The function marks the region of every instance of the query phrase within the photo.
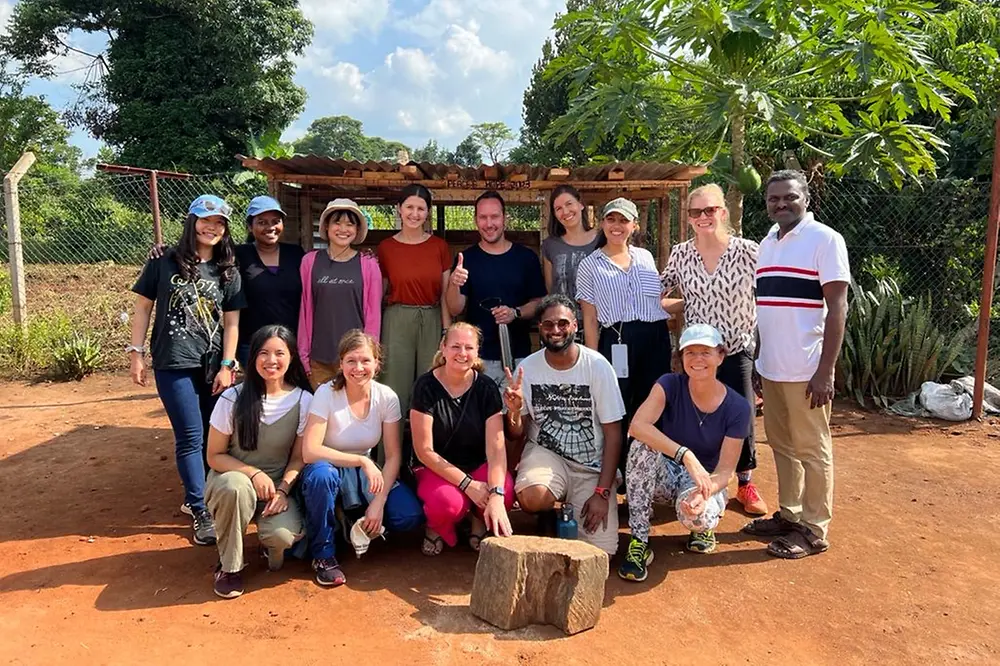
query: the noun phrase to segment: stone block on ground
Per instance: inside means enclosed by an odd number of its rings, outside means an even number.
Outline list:
[[[570,635],[592,628],[598,621],[603,602],[609,562],[608,555],[599,549],[582,541],[530,536],[514,536],[503,538],[490,538],[482,541],[470,603],[471,613],[501,629],[510,630],[533,624],[551,624]]]

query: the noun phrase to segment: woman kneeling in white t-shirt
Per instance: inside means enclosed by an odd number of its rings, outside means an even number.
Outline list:
[[[308,535],[317,583],[328,586],[342,585],[346,579],[335,557],[336,504],[339,496],[345,510],[364,508],[364,517],[359,521],[368,536],[374,538],[382,533],[382,526],[391,531],[408,531],[423,525],[423,509],[415,494],[397,480],[401,464],[401,417],[398,397],[389,387],[374,381],[381,362],[381,349],[375,338],[355,328],[345,334],[339,344],[340,367],[334,379],[318,387],[312,404],[303,439],[303,457],[306,462],[302,484]],[[381,438],[385,453],[384,467],[381,471],[371,457],[371,452]]]
[[[303,521],[297,502],[288,495],[303,467],[301,440],[312,396],[308,379],[297,355],[294,334],[284,326],[270,325],[260,329],[251,337],[249,361],[244,382],[222,393],[211,415],[206,457],[211,468],[205,488],[206,503],[215,520],[220,561],[214,577],[214,592],[222,598],[240,597],[244,590],[241,572],[244,567],[243,536],[250,522],[257,518],[259,540],[265,551],[269,569],[276,570],[282,566],[285,551],[304,535]]]

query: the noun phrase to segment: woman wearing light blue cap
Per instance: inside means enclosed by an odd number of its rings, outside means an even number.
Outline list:
[[[269,325],[281,325],[293,331],[297,329],[302,289],[300,267],[304,252],[299,244],[280,242],[286,215],[278,201],[270,196],[258,196],[251,200],[247,210],[246,221],[249,242],[237,246],[235,250],[247,303],[240,321],[240,343],[237,356],[242,366],[248,365],[249,342],[256,330]]]
[[[715,529],[727,503],[727,487],[738,462],[744,439],[750,428],[751,408],[746,398],[717,379],[716,373],[726,356],[722,335],[713,327],[706,324],[694,324],[685,329],[678,344],[684,373],[662,375],[631,421],[629,434],[633,437],[626,470],[631,538],[625,560],[619,569],[619,576],[626,580],[641,581],[647,577],[647,566],[654,558],[648,543],[653,501],[674,502],[680,523],[690,531],[686,549],[699,553],[709,553],[716,549]]]
[[[157,391],[174,432],[176,461],[186,493],[182,511],[193,517],[194,541],[200,545],[214,545],[216,538],[213,520],[205,505],[204,490],[206,474],[205,447],[209,419],[218,395],[233,383],[240,310],[246,305],[229,229],[231,210],[224,200],[214,195],[203,195],[192,201],[179,243],[161,256],[149,259],[132,289],[137,295],[130,345],[127,350],[131,358],[131,378],[139,385],[146,386],[145,339],[154,306],[156,311],[150,349]]]

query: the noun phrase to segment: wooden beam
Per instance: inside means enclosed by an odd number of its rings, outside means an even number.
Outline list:
[[[345,178],[361,178],[363,173],[359,170],[345,170],[344,175]]]
[[[345,171],[345,176],[338,176],[307,174],[272,174],[271,177],[278,182],[341,187],[355,186],[364,188],[377,187],[400,188],[405,180],[399,172],[363,172],[362,177],[347,176]],[[655,191],[685,187],[689,186],[689,181],[679,180],[653,180],[627,181],[570,181],[580,191],[595,191],[618,190],[632,193],[637,197],[646,195],[648,190]],[[458,173],[449,173],[445,179],[421,179],[410,181],[424,185],[430,189],[452,186],[454,180],[462,180]],[[520,181],[528,183],[526,190],[551,190],[567,177],[559,177],[555,178],[544,180]],[[476,180],[470,189],[487,189],[491,184],[484,180]],[[561,169],[568,175],[568,169]]]
[[[406,178],[409,179],[416,179],[423,175],[421,171],[417,165],[413,164],[401,165],[399,172]]]
[[[529,175],[524,173],[515,173],[510,176],[507,180],[511,182],[525,182],[529,180]]]
[[[489,181],[496,181],[500,179],[499,167],[495,166],[484,166],[481,171],[483,179]]]
[[[404,173],[396,172],[368,171],[364,171],[362,175],[363,179],[367,180],[390,181],[401,181],[405,179]]]
[[[688,224],[687,220],[688,204],[688,186],[683,186],[679,192],[679,237],[681,242],[684,242],[687,238],[687,232]]]
[[[570,171],[568,168],[551,168],[548,173],[547,178],[549,180],[556,180],[556,181],[569,179]]]
[[[620,167],[614,167],[608,172],[607,179],[610,181],[625,181],[625,170]]]
[[[670,251],[670,240],[671,222],[670,218],[671,208],[671,201],[669,196],[664,196],[658,200],[657,211],[657,267],[661,273],[665,267]]]
[[[649,202],[643,202],[638,206],[639,214],[638,226],[643,247],[648,247],[647,240],[647,235],[649,212]]]
[[[436,227],[437,235],[444,238],[446,233],[446,229],[445,206],[439,203],[436,207],[436,221],[437,225]]]
[[[551,192],[548,192],[545,196],[544,200],[540,202],[539,231],[539,247],[541,247],[541,243],[548,237],[548,229],[550,221],[550,213],[551,209],[550,202]]]
[[[302,191],[299,196],[299,244],[307,251],[313,249],[313,232],[314,228],[313,221],[313,206],[314,202],[312,197],[308,191]]]

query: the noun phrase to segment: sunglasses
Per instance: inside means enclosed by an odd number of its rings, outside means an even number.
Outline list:
[[[573,321],[563,318],[556,320],[544,320],[540,321],[539,326],[542,331],[550,332],[558,328],[560,330],[567,330],[572,325]]]
[[[711,206],[698,209],[694,208],[688,210],[688,217],[691,219],[697,219],[703,216],[710,217],[714,217],[717,212],[723,208],[722,206]]]

